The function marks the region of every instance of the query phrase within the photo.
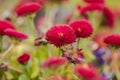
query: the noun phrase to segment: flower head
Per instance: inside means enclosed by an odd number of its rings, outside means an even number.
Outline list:
[[[80,37],[85,38],[91,36],[92,32],[93,34],[93,29],[91,23],[89,21],[85,20],[77,20],[72,22],[71,21],[70,25],[73,29],[74,30],[77,37]]]
[[[15,29],[14,25],[10,22],[6,20],[0,20],[0,34],[4,34],[4,30],[7,29]]]
[[[106,1],[104,0],[84,0],[85,2],[90,3],[104,3]]]
[[[28,53],[24,53],[24,54],[18,57],[17,60],[19,63],[23,64],[27,62],[28,62],[29,58],[30,60],[30,55]]]
[[[74,41],[75,43],[76,37],[73,30],[70,26],[66,25],[57,25],[55,26],[54,26],[49,30],[48,31],[46,34],[46,40],[52,44],[53,44],[58,47],[73,43]]]
[[[75,74],[81,77],[86,80],[99,80],[101,79],[98,79],[98,75],[99,77],[98,72],[99,71],[95,70],[97,69],[92,66],[85,64],[79,64],[81,65],[76,65],[74,69],[75,70]]]
[[[18,7],[17,8],[16,12],[18,16],[22,16],[34,13],[38,11],[38,9],[39,11],[41,7],[39,3],[35,2],[30,2],[32,3],[27,3]]]
[[[89,12],[98,11],[102,11],[104,7],[102,4],[93,3],[88,5],[84,7],[83,6],[80,10],[79,8],[79,12],[80,12],[82,16],[87,18],[88,17],[87,13]]]
[[[28,38],[28,36],[27,35],[15,30],[11,29],[7,29],[5,30],[4,31],[5,35],[16,38],[16,39],[23,40]]]
[[[58,67],[62,65],[65,65],[67,63],[67,59],[63,57],[51,57],[45,61],[42,65],[43,68],[54,68]]]
[[[120,35],[116,34],[112,34],[110,35],[109,35],[104,38],[104,42],[107,44],[114,46],[120,46]]]

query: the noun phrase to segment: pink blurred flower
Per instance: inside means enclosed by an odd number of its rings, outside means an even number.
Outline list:
[[[104,42],[107,44],[115,46],[120,46],[120,35],[118,34],[112,34],[110,35],[109,35],[104,38]]]
[[[42,65],[43,68],[52,68],[53,69],[62,65],[65,65],[67,63],[67,59],[63,57],[51,57],[47,59]]]
[[[27,53],[25,53],[23,54],[17,58],[17,61],[22,64],[26,63],[26,61],[27,63],[30,58],[30,55]]]
[[[85,64],[78,64],[80,65],[75,65],[74,72],[75,70],[75,74],[79,76],[80,77],[81,77],[86,80],[101,80],[100,77],[99,73],[98,72],[95,67]]]
[[[75,43],[76,37],[73,30],[70,26],[66,25],[57,25],[55,26],[54,26],[49,30],[48,31],[46,34],[46,39],[49,43],[53,44],[58,47],[73,43],[74,41]]]
[[[5,29],[4,32],[5,35],[16,38],[17,39],[23,40],[28,38],[28,36],[27,35],[15,30],[11,29]]]
[[[70,25],[73,29],[74,30],[77,37],[80,37],[85,38],[91,36],[92,32],[93,34],[93,29],[91,23],[87,20],[76,20],[72,22],[71,21]]]
[[[35,2],[30,2],[32,3],[27,3],[18,7],[17,8],[16,12],[18,16],[22,16],[34,13],[41,9],[41,5],[39,3]]]
[[[106,1],[104,0],[84,0],[85,2],[90,3],[104,3]]]
[[[4,34],[4,30],[7,29],[15,29],[14,25],[10,22],[6,20],[0,20],[0,34]]]

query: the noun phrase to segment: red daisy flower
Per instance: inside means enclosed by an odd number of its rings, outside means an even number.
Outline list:
[[[27,35],[15,30],[11,29],[8,29],[4,30],[5,35],[16,38],[22,40],[27,39],[29,37]]]
[[[112,34],[110,35],[109,35],[104,38],[104,42],[110,45],[119,46],[120,46],[120,35],[116,34]]]
[[[55,26],[54,26],[49,30],[48,31],[46,34],[46,40],[52,44],[53,44],[58,47],[73,43],[74,41],[75,43],[76,37],[73,30],[70,26],[66,25],[57,25]]]
[[[87,20],[75,20],[77,21],[72,21],[74,22],[70,23],[70,25],[73,29],[74,30],[77,37],[80,37],[85,38],[91,36],[92,32],[93,34],[93,29],[91,23]]]
[[[58,67],[62,65],[65,65],[67,63],[67,59],[63,57],[52,57],[48,59],[42,64],[43,69],[44,68],[53,68],[51,69]]]
[[[115,23],[115,16],[111,10],[109,8],[105,7],[103,10],[103,14],[105,19],[105,22],[102,22],[106,25],[109,25],[107,26],[113,27]]]
[[[0,20],[0,34],[4,34],[4,30],[9,28],[10,29],[15,29],[14,25],[10,22],[6,20]]]
[[[32,3],[27,3],[18,7],[16,11],[16,12],[18,16],[22,16],[34,13],[38,11],[38,9],[39,11],[41,7],[39,3],[35,2],[30,2]]]
[[[17,61],[22,64],[26,63],[26,61],[27,63],[30,58],[30,55],[28,53],[24,53],[24,54],[17,58]]]
[[[84,0],[85,2],[90,3],[104,3],[106,1],[104,0]]]
[[[100,80],[99,77],[98,71],[96,70],[97,69],[92,66],[85,64],[79,64],[81,65],[76,65],[74,69],[76,75],[80,76],[81,77],[86,80]]]

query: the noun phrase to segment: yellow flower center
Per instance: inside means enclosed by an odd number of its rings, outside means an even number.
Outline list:
[[[58,34],[59,37],[63,37],[63,33],[61,32],[59,33]]]
[[[78,28],[78,31],[81,32],[81,30],[82,29]]]

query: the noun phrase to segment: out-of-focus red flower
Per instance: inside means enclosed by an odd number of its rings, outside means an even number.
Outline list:
[[[4,34],[4,30],[7,29],[15,29],[14,25],[10,22],[6,20],[0,20],[0,34]]]
[[[103,23],[103,24],[107,25],[111,27],[113,27],[115,23],[115,17],[113,13],[109,8],[105,7],[104,6],[103,13],[104,16],[103,16],[105,19]]]
[[[4,32],[5,35],[16,38],[16,39],[23,40],[28,38],[28,36],[27,35],[15,30],[11,29],[5,29]]]
[[[80,37],[85,38],[91,36],[92,32],[93,34],[93,29],[91,23],[87,20],[76,20],[72,22],[71,21],[70,25],[73,29],[74,30],[77,37]]]
[[[80,14],[86,18],[88,18],[87,14],[88,12],[97,11],[102,11],[104,7],[102,4],[94,3],[88,5],[84,7],[83,6],[80,10],[79,8],[79,12],[82,13]]]
[[[83,51],[82,53],[81,49],[77,49],[79,50],[70,50],[62,51],[62,56],[65,57],[66,57],[66,59],[70,62],[74,64],[78,64],[82,62],[83,57],[84,59]]]
[[[55,26],[54,26],[49,30],[48,31],[46,34],[46,39],[49,43],[53,44],[58,47],[73,43],[74,41],[75,43],[76,37],[73,30],[70,26],[66,25],[57,25]]]
[[[27,3],[18,7],[17,8],[16,12],[18,16],[22,16],[34,13],[41,9],[41,5],[39,3],[35,2],[30,2],[32,3]]]
[[[98,72],[95,67],[85,64],[79,64],[81,65],[76,65],[74,69],[76,75],[80,76],[81,77],[86,80],[101,80],[100,77],[99,73]]]
[[[53,69],[62,65],[65,65],[67,63],[67,59],[63,57],[51,57],[47,59],[42,65],[43,68],[52,68]]]
[[[20,0],[17,5],[16,5],[14,10],[16,11],[18,7],[19,7],[27,3],[34,2],[36,2],[40,4],[40,5],[44,5],[47,1],[48,3],[48,0]]]
[[[104,3],[106,1],[104,0],[84,0],[85,2],[90,3]]]
[[[118,34],[112,34],[110,35],[109,35],[104,38],[104,42],[107,44],[115,46],[120,46],[120,35]]]
[[[17,60],[19,63],[23,64],[29,61],[30,57],[31,56],[27,53],[25,53],[23,54],[17,58]]]

